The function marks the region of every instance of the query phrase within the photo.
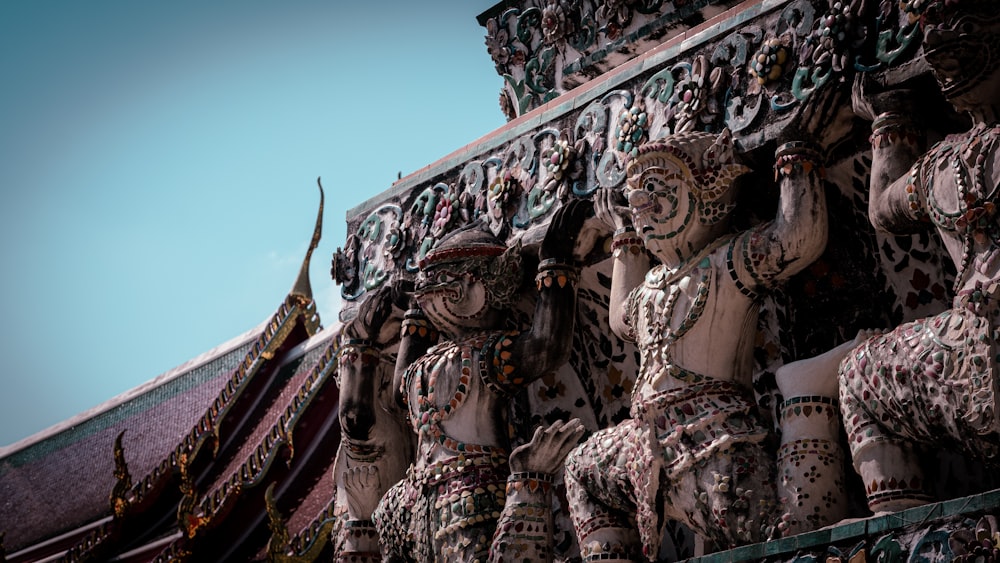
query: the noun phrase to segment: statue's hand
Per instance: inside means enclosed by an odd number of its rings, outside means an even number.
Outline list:
[[[536,429],[532,438],[529,442],[514,449],[510,456],[509,463],[512,472],[537,472],[549,474],[554,474],[562,467],[565,458],[586,431],[580,419],[575,418],[566,422],[558,421],[547,427],[540,426]]]
[[[916,111],[913,101],[919,97],[909,90],[899,89],[880,91],[874,80],[866,73],[858,73],[855,77],[852,87],[851,96],[852,109],[855,115],[868,121],[873,121],[881,114],[888,112],[898,113],[908,116],[914,116]]]
[[[352,520],[370,520],[373,513],[381,497],[379,472],[377,467],[373,465],[362,465],[349,469],[343,473],[343,482],[347,500],[348,517]]]
[[[574,258],[574,252],[577,240],[585,221],[593,212],[593,204],[589,200],[573,199],[565,204],[556,211],[547,229],[539,250],[539,260],[553,259],[563,262],[572,262]]]
[[[367,295],[366,299],[359,305],[356,317],[345,326],[344,335],[350,338],[369,340],[377,344],[385,345],[399,335],[399,322],[402,318],[404,310],[399,304],[406,303],[409,298],[399,281],[391,284],[386,284]]]
[[[831,81],[814,91],[805,102],[798,106],[792,118],[778,136],[779,143],[791,141],[808,141],[816,144],[825,151],[836,142],[844,138],[849,134],[853,124],[851,105],[847,103],[847,90],[842,81]]]
[[[593,198],[595,215],[601,221],[614,230],[618,230],[631,225],[631,211],[620,190],[611,188],[601,188],[595,192]]]

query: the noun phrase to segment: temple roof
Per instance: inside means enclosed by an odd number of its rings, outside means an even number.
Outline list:
[[[335,329],[317,334],[319,321],[308,278],[309,262],[321,234],[323,199],[320,185],[321,200],[311,243],[292,289],[269,320],[258,327],[90,411],[0,451],[0,561],[60,560],[65,561],[103,560],[114,557],[143,561],[180,549],[186,558],[200,539],[235,519],[240,529],[258,529],[267,522],[262,482],[308,474],[311,467],[325,468],[337,446],[337,391],[332,376],[336,355]],[[301,499],[306,484],[317,479],[285,482],[280,490]],[[323,453],[316,445],[332,438],[332,450]],[[252,542],[236,542],[253,552],[262,547]],[[232,509],[249,502],[257,507],[242,511]],[[293,465],[297,445],[302,453]],[[318,450],[320,462],[310,462]]]
[[[205,411],[225,384],[229,373],[238,365],[262,329],[261,325],[150,381],[66,422],[0,450],[0,529],[6,533],[4,542],[9,554],[37,540],[58,535],[108,515],[110,511],[108,496],[115,483],[113,449],[116,436],[124,431],[123,443],[131,471],[140,475],[148,474],[165,458]]]
[[[336,413],[337,393],[332,374],[335,363],[335,327],[308,337],[305,332],[289,332],[285,348],[268,361],[262,357],[282,324],[273,320],[65,424],[6,448],[0,462],[0,529],[5,533],[4,545],[10,561],[30,561],[60,555],[67,560],[89,560],[138,549],[152,556],[187,542],[186,536],[210,535],[228,519],[267,525],[263,485],[295,473],[294,485],[285,482],[282,491],[290,496],[292,535],[298,535],[324,507],[322,501],[298,503],[316,489],[326,492],[322,477],[329,474],[339,435]],[[116,476],[115,437],[119,436],[128,472],[137,483],[124,493]],[[198,483],[186,504],[183,475],[185,452],[190,452],[190,470]],[[256,510],[232,512],[233,505],[249,495],[258,506]],[[234,375],[245,374],[245,396],[239,397],[240,384],[233,386]],[[215,431],[204,432],[212,412],[218,413]],[[114,515],[113,498],[123,498],[122,514]],[[132,522],[141,522],[142,537],[136,541]],[[193,438],[199,431],[209,439]],[[255,551],[264,545],[247,546]],[[305,513],[296,513],[300,503]],[[285,303],[276,317],[288,308]]]

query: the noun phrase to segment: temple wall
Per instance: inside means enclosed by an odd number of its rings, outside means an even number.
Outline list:
[[[589,198],[598,188],[622,188],[626,154],[640,143],[687,130],[732,130],[737,149],[755,171],[742,184],[740,226],[759,224],[773,216],[778,195],[773,173],[774,137],[816,85],[813,78],[827,72],[827,80],[850,77],[854,68],[833,68],[830,57],[822,64],[795,64],[811,47],[809,39],[820,28],[825,6],[799,0],[792,2],[744,2],[728,9],[516,119],[491,134],[396,182],[391,189],[349,211],[346,249],[337,256],[345,303],[341,318],[347,320],[366,293],[393,279],[414,277],[420,257],[444,234],[470,221],[486,220],[509,241],[521,239],[526,249],[536,244],[554,210],[570,198]],[[937,241],[928,233],[905,238],[876,235],[867,220],[866,182],[870,164],[867,125],[858,123],[853,137],[837,147],[828,169],[827,190],[831,229],[827,251],[814,265],[797,276],[766,302],[758,352],[757,389],[765,406],[773,404],[773,370],[786,361],[811,356],[852,338],[859,329],[887,327],[940,310],[947,304],[948,270],[940,261]],[[591,400],[600,403],[597,419],[606,425],[627,409],[621,397],[631,371],[634,359],[634,349],[610,336],[606,316],[610,255],[608,241],[589,258],[581,291],[582,330],[573,354],[579,370],[603,372],[588,387]],[[761,83],[750,69],[750,61],[765,43],[776,40],[787,44],[786,62],[778,79]],[[842,58],[866,57],[863,44]],[[881,77],[904,71],[884,63]],[[609,368],[615,382],[604,381]],[[920,73],[905,78],[920,81]]]

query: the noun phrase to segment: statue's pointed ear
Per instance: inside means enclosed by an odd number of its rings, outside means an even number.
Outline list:
[[[513,303],[521,284],[522,250],[521,240],[517,239],[508,249],[494,259],[488,269],[489,280],[485,280],[487,289],[491,297],[491,301],[495,307],[501,308],[509,306]]]
[[[520,271],[522,258],[522,243],[519,237],[515,242],[496,259],[493,264],[493,269],[498,273]]]
[[[752,171],[749,167],[737,162],[732,135],[728,128],[724,128],[705,152],[703,156],[703,191],[702,200],[708,202],[718,200],[731,189],[734,180],[739,176]]]
[[[733,162],[734,158],[734,146],[731,132],[728,128],[724,128],[705,152],[702,160],[704,169],[711,169],[718,168],[721,163]]]
[[[701,200],[705,202],[711,202],[719,199],[731,189],[736,178],[751,171],[750,167],[737,163],[730,163],[717,166],[702,177],[703,187]]]
[[[703,201],[699,203],[699,213],[698,217],[701,224],[708,225],[713,225],[720,222],[731,214],[738,205],[734,202]]]
[[[723,179],[728,183],[732,183],[736,178],[744,174],[751,172],[751,168],[745,165],[737,163],[731,163],[720,166],[719,169],[718,176]]]

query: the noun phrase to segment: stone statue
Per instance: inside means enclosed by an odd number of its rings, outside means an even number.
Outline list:
[[[508,425],[505,414],[512,394],[568,361],[576,312],[576,269],[574,251],[591,204],[575,199],[557,210],[539,247],[538,295],[531,327],[523,331],[507,329],[506,318],[521,285],[520,244],[509,248],[479,223],[448,233],[424,256],[413,294],[419,307],[405,313],[393,387],[417,437],[416,457],[405,478],[387,491],[373,517],[380,536],[384,557],[391,560],[487,561],[504,504],[510,471]],[[557,433],[575,435],[574,426]],[[438,331],[443,339],[434,344]]]
[[[631,419],[596,433],[568,456],[566,478],[571,513],[584,561],[656,560],[666,520],[678,520],[719,548],[763,540],[783,528],[787,534],[840,519],[839,509],[830,506],[841,465],[837,459],[836,362],[825,362],[827,369],[789,369],[781,379],[814,377],[789,386],[801,394],[786,398],[786,410],[800,414],[784,435],[781,457],[791,467],[808,457],[813,473],[792,469],[783,471],[784,519],[776,501],[774,448],[764,445],[770,431],[758,417],[749,383],[759,295],[810,264],[826,248],[827,218],[823,179],[824,149],[845,134],[851,120],[836,120],[842,89],[834,87],[817,92],[784,131],[789,138],[816,140],[819,147],[793,140],[777,148],[775,170],[782,194],[776,218],[746,232],[731,233],[730,218],[735,207],[733,180],[750,170],[736,161],[729,133],[684,132],[646,143],[627,162],[626,206],[613,191],[603,190],[595,195],[596,215],[614,228],[610,323],[616,334],[635,342],[640,352],[640,370],[632,396]],[[647,251],[660,262],[652,269]]]
[[[899,234],[933,226],[957,269],[952,308],[934,316],[901,325],[888,334],[872,336],[841,364],[841,405],[856,470],[864,480],[869,507],[875,512],[895,511],[930,501],[919,462],[914,455],[915,444],[950,447],[980,459],[994,459],[998,453],[1000,424],[997,418],[997,329],[1000,325],[1000,223],[995,212],[1000,178],[1000,16],[995,1],[936,1],[922,4],[923,54],[947,101],[971,118],[972,127],[963,133],[950,135],[925,152],[921,128],[914,122],[916,93],[894,91],[873,93],[869,79],[860,74],[855,83],[853,102],[856,114],[872,121],[872,162],[869,215],[875,229]]]
[[[334,530],[334,548],[339,561],[380,561],[378,539],[371,521],[371,515],[379,499],[391,485],[404,477],[406,467],[412,462],[415,440],[405,421],[405,412],[395,402],[390,388],[394,371],[393,355],[399,339],[401,310],[397,303],[405,301],[400,287],[387,285],[374,292],[359,308],[356,317],[344,325],[340,335],[337,372],[339,418],[341,429],[341,440],[333,473],[337,486],[337,508],[342,517],[340,529]]]

